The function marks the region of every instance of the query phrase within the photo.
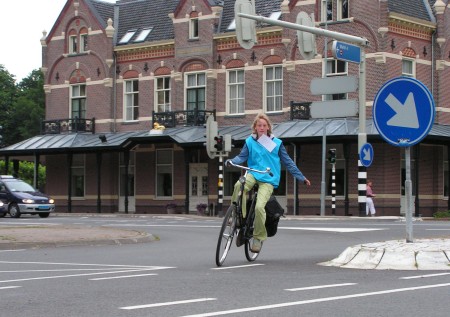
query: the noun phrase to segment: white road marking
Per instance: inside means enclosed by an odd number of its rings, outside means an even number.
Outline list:
[[[152,269],[164,269],[175,268],[173,267],[167,267],[151,266],[129,265],[124,265],[104,264],[82,263],[75,263],[53,262],[28,262],[6,261],[0,261],[0,263],[13,264],[31,264],[52,265],[62,265],[83,266],[94,266],[109,267],[130,268],[137,269],[135,268]]]
[[[132,275],[120,276],[108,277],[98,278],[88,279],[92,281],[105,280],[113,279],[130,278],[135,277],[150,276],[159,275],[155,273],[151,273],[149,274],[144,274]]]
[[[18,249],[16,250],[0,250],[0,254],[2,252],[13,252],[24,251],[27,249]]]
[[[207,317],[240,313],[254,311],[259,311],[287,307],[326,302],[355,298],[365,297],[388,294],[403,292],[435,288],[444,287],[450,287],[450,283],[445,283],[443,284],[438,284],[406,288],[394,289],[382,291],[363,293],[348,295],[329,297],[307,300],[268,305],[251,307],[245,308],[228,310],[224,311],[218,311],[214,312],[191,315],[186,315],[181,317]]]
[[[213,270],[225,270],[229,269],[244,268],[252,267],[257,266],[261,266],[266,264],[257,263],[259,264],[252,264],[236,266],[224,267],[220,267],[210,268]]]
[[[315,227],[278,227],[278,229],[293,230],[317,231],[336,232],[343,233],[362,232],[371,231],[375,231],[386,230],[382,228],[335,228]]]
[[[0,287],[0,290],[7,289],[19,288],[22,286],[8,286],[4,287]]]
[[[287,291],[297,291],[310,290],[328,288],[346,286],[357,285],[357,283],[343,283],[341,284],[333,284],[316,286],[306,287],[301,288],[285,289]]]
[[[441,276],[450,275],[450,273],[437,273],[433,274],[421,275],[416,276],[402,277],[398,278],[401,279],[417,279],[421,278],[434,277]]]
[[[0,271],[0,273],[22,273],[41,272],[62,272],[81,271],[103,271],[107,269],[110,270],[113,268],[91,268],[89,269],[58,269],[38,270],[18,270],[4,271]],[[117,268],[116,270],[128,269],[126,268]],[[135,270],[135,268],[128,268],[130,269],[128,270]]]
[[[0,283],[18,282],[21,281],[41,280],[50,279],[64,278],[73,277],[89,276],[96,275],[110,274],[123,273],[127,273],[135,271],[138,272],[152,270],[154,269],[138,269],[134,270],[114,271],[101,272],[91,273],[77,274],[65,275],[53,276],[49,276],[30,278],[19,279],[9,280],[0,281]]]
[[[187,300],[168,302],[151,304],[143,305],[132,306],[120,307],[120,309],[127,310],[140,309],[145,308],[149,308],[165,306],[194,303],[199,302],[210,301],[214,301],[218,299],[216,298],[200,298],[198,299]]]

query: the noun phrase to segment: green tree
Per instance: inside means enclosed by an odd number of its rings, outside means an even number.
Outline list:
[[[34,162],[20,161],[19,164],[19,172],[17,177],[33,186],[34,176]],[[38,181],[39,189],[44,189],[46,182],[46,167],[40,164],[39,163],[38,172]],[[3,175],[5,168],[5,161],[0,159],[0,170]],[[13,163],[9,161],[8,169],[8,173],[11,175],[13,172]]]
[[[9,124],[8,124],[10,117],[12,105],[17,98],[17,88],[15,84],[14,76],[7,71],[4,66],[0,64],[0,126],[2,126],[2,130],[1,133],[3,138],[2,141],[2,147],[6,144],[10,144],[9,135]]]

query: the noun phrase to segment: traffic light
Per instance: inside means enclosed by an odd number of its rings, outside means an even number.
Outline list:
[[[330,149],[328,152],[329,156],[328,157],[328,161],[332,164],[336,163],[336,149]]]
[[[206,140],[206,148],[208,156],[212,159],[214,159],[216,150],[215,147],[214,137],[218,135],[218,125],[213,116],[209,116],[206,123],[206,136],[205,134]]]
[[[255,0],[236,0],[235,5],[235,12],[236,32],[236,36],[239,44],[245,49],[250,49],[257,43],[256,26],[256,21],[238,16],[239,13],[242,13],[255,16]]]
[[[223,151],[224,146],[224,142],[222,141],[224,141],[223,136],[216,136],[215,138],[214,136],[215,143],[214,148],[219,152]]]

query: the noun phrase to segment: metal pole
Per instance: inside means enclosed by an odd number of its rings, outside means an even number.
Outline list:
[[[336,192],[335,171],[336,173],[335,163],[332,163],[332,181],[331,185],[332,197],[332,215],[336,215]]]
[[[325,178],[326,172],[326,118],[323,121],[323,126],[322,149],[322,168],[321,191],[321,203],[320,216],[325,216],[325,209],[326,187],[326,182]],[[328,45],[327,41],[327,37],[324,37],[324,63],[323,78],[327,78],[327,63],[328,51],[327,47]],[[325,14],[325,28],[327,28],[327,17]]]
[[[219,157],[218,176],[218,213],[219,217],[223,217],[222,204],[223,206],[223,157],[221,154]]]
[[[406,205],[406,242],[411,243],[413,242],[413,238],[412,215],[412,191],[411,172],[411,168],[410,147],[405,147],[405,161],[406,167],[405,165],[406,177],[405,183]]]
[[[248,15],[250,14],[238,13],[238,16],[254,20],[272,25],[275,25],[292,29],[309,32],[321,36],[327,36],[335,39],[353,43],[359,45],[364,46],[368,46],[369,42],[366,38],[359,37],[351,35],[333,31],[325,30],[319,28],[306,26],[288,22],[266,18],[267,17]]]
[[[360,74],[359,79],[359,122],[358,145],[358,152],[359,154],[363,146],[367,142],[366,125],[366,65],[365,54],[364,49],[361,49],[361,61],[359,67]],[[359,215],[360,217],[364,217],[366,214],[366,189],[367,171],[366,167],[365,167],[358,158],[358,193]]]

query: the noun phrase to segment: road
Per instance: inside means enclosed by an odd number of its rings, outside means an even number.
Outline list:
[[[46,316],[50,317],[125,316],[179,317],[184,316],[371,316],[449,316],[450,271],[388,271],[347,269],[317,265],[337,257],[347,246],[363,243],[405,238],[405,223],[392,219],[377,219],[321,218],[281,220],[278,234],[266,242],[257,261],[252,263],[246,261],[243,248],[233,247],[223,267],[217,268],[214,261],[215,251],[221,219],[205,217],[161,216],[121,217],[79,216],[56,216],[43,219],[24,215],[21,219],[1,218],[1,226],[24,224],[71,224],[133,229],[151,233],[161,239],[153,242],[121,245],[77,246],[11,250],[0,250],[0,304],[2,317]],[[414,223],[414,238],[450,237],[450,222],[423,221]]]

